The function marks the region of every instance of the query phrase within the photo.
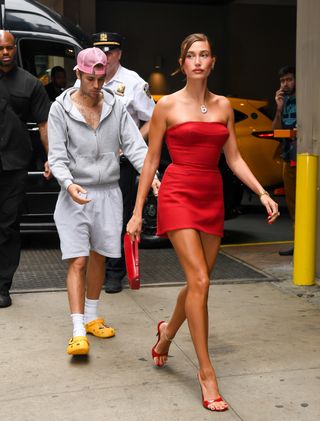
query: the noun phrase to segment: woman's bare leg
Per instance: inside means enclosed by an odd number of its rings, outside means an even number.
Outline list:
[[[87,274],[87,290],[86,294],[87,298],[94,300],[99,299],[105,275],[105,256],[103,256],[94,251],[91,251],[88,263]]]
[[[179,292],[174,310],[169,322],[167,323],[162,323],[160,326],[160,339],[155,349],[155,350],[160,356],[153,358],[156,365],[161,367],[164,366],[167,360],[167,354],[172,340],[186,318],[185,309],[185,302],[187,291],[187,286],[185,286]]]
[[[221,238],[201,233],[201,234],[194,230],[188,229],[169,232],[169,237],[175,249],[187,279],[187,286],[183,289],[179,295],[175,310],[172,317],[167,325],[163,324],[163,329],[168,337],[173,337],[183,321],[183,315],[187,318],[190,331],[199,362],[199,376],[205,400],[215,399],[219,396],[219,392],[215,372],[211,363],[208,351],[208,318],[207,303],[209,287],[209,274],[216,259],[220,243]],[[227,407],[224,402],[212,403],[212,408],[221,409]],[[165,334],[162,339],[167,342],[167,348],[169,344],[166,340]],[[160,345],[156,350],[161,353]],[[183,311],[183,301],[185,314]]]
[[[171,341],[174,337],[176,333],[186,319],[185,304],[188,288],[187,284],[180,291],[178,295],[175,307],[171,317],[168,323],[163,323],[160,327],[160,339],[155,349],[155,350],[160,356],[154,358],[156,366],[162,366],[166,364],[167,358],[167,353],[169,349]],[[168,232],[168,236],[173,245],[174,246],[173,242],[171,241],[171,237],[175,231]]]
[[[207,264],[208,272],[208,276],[210,277],[211,272],[216,262],[217,256],[219,251],[221,240],[221,238],[201,232],[199,233],[200,237]]]
[[[176,333],[186,319],[185,306],[185,301],[186,299],[188,286],[184,286],[180,291],[178,295],[176,305],[172,315],[168,323],[163,323],[160,327],[160,341],[154,350],[159,354],[167,354],[171,342],[166,339],[173,339]],[[208,270],[208,276],[209,276],[216,260],[216,259],[220,244],[220,238],[209,235],[203,233],[199,233],[202,244],[203,244],[204,252]],[[161,355],[160,357],[156,357],[155,360],[156,365],[163,366],[167,359],[167,355]],[[170,239],[171,232],[169,232],[168,234]]]
[[[219,237],[217,243],[216,241],[212,242],[212,236],[201,232],[200,235],[203,248],[205,254],[208,267],[208,274],[210,280],[210,275],[213,268],[216,262],[217,257],[220,245],[221,240]],[[202,370],[200,365],[199,376],[199,381],[201,385],[203,393],[204,399],[208,400],[212,399],[212,390],[215,390],[215,386],[213,389],[212,386],[212,381],[216,386],[217,393],[219,393],[216,376],[213,366],[213,378],[211,375],[209,370],[209,376]],[[215,402],[212,406],[219,409],[228,407],[226,403],[223,400],[219,405]]]

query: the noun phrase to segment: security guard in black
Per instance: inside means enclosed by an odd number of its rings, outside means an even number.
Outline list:
[[[50,106],[50,101],[40,81],[28,72],[18,67],[15,62],[16,45],[13,35],[9,32],[0,30],[0,160],[0,288],[0,308],[11,305],[11,298],[9,292],[12,284],[12,280],[19,263],[20,255],[20,238],[18,218],[24,196],[24,192],[27,175],[27,169],[31,158],[32,148],[26,125],[26,121],[34,121],[38,123],[41,140],[47,153],[47,144],[46,123]],[[47,169],[46,174],[50,174]]]
[[[0,155],[1,165],[3,170],[15,170],[28,168],[31,157],[32,149],[31,142],[25,122],[32,121],[39,123],[47,121],[50,104],[46,93],[40,81],[28,72],[19,67],[15,64],[11,70],[6,73],[0,70],[0,95],[16,115],[19,119],[19,136],[13,136],[6,138],[1,135],[0,140]]]

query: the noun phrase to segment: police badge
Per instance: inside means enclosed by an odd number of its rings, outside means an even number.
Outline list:
[[[122,83],[120,83],[117,87],[116,91],[115,92],[117,95],[124,96],[125,88],[126,88],[124,84]]]
[[[150,92],[148,83],[147,82],[144,86],[144,91],[149,98],[151,99],[151,94]]]
[[[108,41],[108,37],[107,33],[101,32],[99,37],[100,39],[100,41]]]

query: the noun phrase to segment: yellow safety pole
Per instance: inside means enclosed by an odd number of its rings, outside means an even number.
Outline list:
[[[295,231],[294,240],[294,257],[293,280],[294,284],[299,285],[315,285],[316,237],[317,207],[317,183],[318,161],[318,156],[313,154],[303,153],[297,155],[297,174],[296,197]]]

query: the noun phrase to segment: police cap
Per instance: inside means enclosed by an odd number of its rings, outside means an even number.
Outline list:
[[[120,49],[122,48],[122,44],[123,38],[120,34],[111,32],[98,32],[100,33],[93,34],[92,37],[93,42],[93,46],[101,49],[105,52],[115,49]]]

